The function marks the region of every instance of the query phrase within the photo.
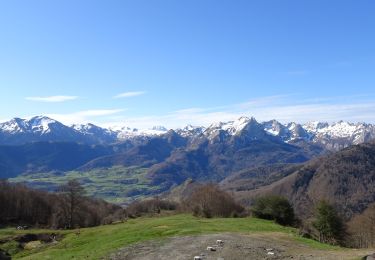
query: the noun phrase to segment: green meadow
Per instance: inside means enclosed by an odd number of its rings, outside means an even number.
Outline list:
[[[250,217],[248,218],[223,218],[207,219],[197,218],[190,215],[181,214],[161,217],[146,217],[128,220],[127,222],[90,228],[80,229],[80,233],[78,236],[76,230],[57,231],[55,230],[28,230],[18,231],[13,228],[0,229],[0,240],[8,239],[26,233],[59,233],[63,235],[63,239],[55,244],[45,244],[36,249],[28,250],[21,250],[14,247],[13,256],[14,259],[102,259],[118,249],[133,243],[154,239],[162,239],[173,236],[195,235],[200,234],[227,232],[237,232],[245,234],[254,233],[282,233],[286,234],[297,243],[301,243],[313,248],[324,250],[339,250],[340,248],[331,246],[307,239],[299,237],[296,229],[288,227],[284,227],[274,223],[274,222]],[[7,243],[0,245],[0,248],[9,249],[16,246],[11,240]]]
[[[85,189],[86,195],[100,198],[112,203],[125,204],[137,199],[141,199],[146,196],[158,193],[159,187],[155,185],[151,186],[148,179],[146,178],[147,168],[114,166],[116,167],[104,168],[87,171],[54,172],[25,174],[8,180],[12,182],[24,183],[33,188],[53,191],[57,190],[60,185],[65,184],[68,180],[75,179],[79,180],[82,185]]]

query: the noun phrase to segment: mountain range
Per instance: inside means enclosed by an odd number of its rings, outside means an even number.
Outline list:
[[[373,190],[367,186],[373,183],[374,151],[375,127],[371,124],[359,123],[355,124],[342,121],[332,124],[315,122],[304,124],[291,123],[283,124],[275,120],[260,123],[254,118],[242,117],[234,121],[214,123],[207,127],[196,127],[189,125],[183,128],[168,130],[164,127],[160,126],[147,130],[142,130],[126,127],[101,128],[92,124],[67,126],[47,117],[35,117],[28,120],[16,118],[0,125],[0,178],[12,178],[22,175],[25,182],[35,174],[42,177],[30,181],[31,185],[40,184],[44,187],[54,187],[59,183],[52,183],[53,176],[63,176],[71,171],[86,173],[104,174],[101,178],[105,178],[105,170],[121,173],[121,167],[126,170],[126,178],[130,178],[132,170],[143,173],[130,181],[135,182],[138,177],[140,185],[128,194],[153,194],[182,189],[190,182],[217,182],[225,189],[230,191],[245,204],[250,205],[255,197],[263,194],[274,193],[286,196],[293,202],[299,215],[311,215],[311,206],[320,198],[331,198],[336,202],[345,204],[344,211],[349,217],[362,211],[371,203],[375,202]],[[97,180],[85,176],[85,180],[89,183]],[[356,187],[354,192],[352,184]]]
[[[150,129],[142,130],[125,126],[116,126],[108,128],[103,128],[90,123],[88,124],[78,124],[67,126],[53,119],[43,116],[37,116],[30,119],[25,119],[15,118],[6,122],[0,123],[0,144],[5,145],[18,145],[27,143],[44,141],[53,142],[75,142],[85,144],[111,144],[125,141],[126,140],[141,140],[163,135],[167,133],[168,129],[162,126],[156,126]],[[358,144],[366,142],[375,138],[375,126],[371,124],[361,123],[352,123],[341,121],[331,124],[324,122],[312,122],[304,124],[300,124],[292,122],[283,124],[275,120],[259,123],[266,134],[276,137],[281,141],[287,143],[295,144],[301,141],[317,144],[328,150],[336,151],[354,144]],[[226,138],[236,135],[255,119],[246,117],[242,117],[237,120],[225,122],[219,122],[211,124],[207,127],[203,126],[193,126],[189,125],[183,128],[174,129],[175,132],[185,138],[191,139],[198,139],[203,136],[211,141],[220,138]]]
[[[155,129],[141,131],[135,128],[123,127],[116,127],[109,129],[103,128],[90,123],[82,125],[78,124],[67,126],[56,120],[43,116],[37,116],[30,119],[15,118],[6,122],[0,123],[0,144],[9,145],[18,145],[27,143],[44,141],[53,142],[75,142],[87,144],[108,144],[129,139],[138,139],[144,137],[148,137],[165,133],[167,129],[161,128],[153,128]]]
[[[242,117],[234,121],[214,123],[207,127],[194,127],[190,125],[180,129],[168,130],[164,127],[158,126],[148,130],[140,130],[123,126],[106,129],[92,124],[67,126],[48,117],[38,116],[28,120],[17,118],[0,124],[0,166],[2,177],[12,177],[24,173],[47,171],[88,170],[119,165],[148,167],[149,176],[155,184],[163,183],[166,188],[180,184],[188,178],[219,181],[236,172],[258,166],[273,165],[277,163],[297,163],[304,162],[319,155],[339,150],[351,145],[367,142],[375,137],[375,129],[374,125],[361,123],[355,124],[341,121],[333,124],[315,122],[302,125],[295,123],[282,124],[275,120],[260,123],[254,118]]]

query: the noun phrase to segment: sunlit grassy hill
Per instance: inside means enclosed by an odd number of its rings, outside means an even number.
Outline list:
[[[60,231],[52,230],[23,230],[19,231],[13,228],[0,229],[0,241],[9,241],[1,244],[0,248],[12,251],[14,259],[101,259],[108,256],[113,252],[120,248],[137,242],[155,239],[162,239],[173,236],[179,236],[201,234],[229,232],[248,234],[260,233],[267,234],[271,237],[275,234],[283,234],[296,243],[302,244],[308,248],[312,248],[322,250],[348,250],[319,243],[315,241],[299,237],[296,229],[288,227],[283,227],[272,222],[255,218],[226,218],[204,219],[198,218],[188,215],[171,215],[173,216],[155,217],[154,218],[148,217],[128,220],[127,222],[90,228],[75,230]],[[62,239],[56,243],[46,243],[37,248],[29,250],[21,250],[12,239],[25,233],[52,233],[64,235]]]

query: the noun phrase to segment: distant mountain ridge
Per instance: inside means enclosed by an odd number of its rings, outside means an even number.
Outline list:
[[[151,138],[155,136],[159,136],[167,133],[168,129],[163,126],[154,126],[153,128],[143,130],[122,126],[103,128],[90,123],[88,124],[76,124],[71,126],[67,126],[53,119],[43,116],[37,116],[28,120],[19,118],[15,118],[6,122],[0,123],[0,144],[11,145],[17,145],[26,143],[43,141],[62,142],[75,142],[87,144],[109,144],[126,140],[138,138]],[[312,122],[304,124],[300,124],[293,122],[283,124],[275,120],[260,123],[267,134],[274,136],[286,143],[295,143],[302,140],[308,142],[321,145],[325,149],[335,151],[342,149],[351,145],[367,142],[375,138],[375,125],[363,123],[352,123],[341,121],[335,123],[329,124],[325,122]],[[241,117],[239,119],[232,121],[212,123],[209,127],[188,125],[184,128],[174,129],[176,133],[184,137],[192,139],[196,139],[204,136],[211,140],[233,136],[237,134],[254,121],[257,122],[255,118]]]

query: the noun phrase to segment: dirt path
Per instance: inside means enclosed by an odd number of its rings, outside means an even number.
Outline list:
[[[175,237],[159,241],[150,241],[133,245],[122,249],[110,256],[109,259],[114,260],[160,260],[164,259],[183,260],[191,260],[196,256],[200,256],[205,260],[230,260],[283,259],[322,259],[326,260],[359,259],[364,256],[373,252],[370,250],[339,250],[335,251],[321,250],[314,249],[306,245],[294,241],[291,237],[286,234],[276,233],[243,235],[239,234],[225,233],[223,234],[215,234],[195,236]],[[208,251],[206,247],[215,245],[217,240],[223,240],[224,244],[222,247],[217,247],[215,251]]]

